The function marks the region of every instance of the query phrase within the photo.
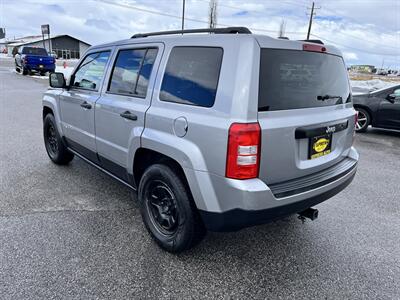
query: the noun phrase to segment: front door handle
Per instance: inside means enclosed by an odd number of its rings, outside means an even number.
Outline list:
[[[121,112],[120,116],[127,119],[135,121],[137,120],[137,117],[134,113],[133,115],[130,111],[126,111],[122,113]]]
[[[80,106],[86,109],[91,109],[92,107],[92,105],[85,101],[80,105]]]

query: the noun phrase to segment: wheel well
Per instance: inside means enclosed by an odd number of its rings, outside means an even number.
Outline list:
[[[54,114],[51,108],[50,108],[46,106],[44,106],[43,109],[43,119],[45,118],[47,114],[51,114],[54,115]]]
[[[175,160],[170,157],[158,152],[148,149],[144,148],[140,148],[136,151],[135,155],[133,167],[134,179],[136,186],[138,187],[141,178],[146,169],[150,166],[154,164],[161,163],[167,165],[181,177],[188,188],[189,186],[185,175],[183,169],[179,163]]]
[[[366,110],[369,115],[370,119],[370,123],[372,122],[373,116],[372,112],[368,107],[361,105],[356,104],[355,103],[354,108],[360,108]]]

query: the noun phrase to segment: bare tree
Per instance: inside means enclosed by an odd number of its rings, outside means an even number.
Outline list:
[[[217,10],[218,0],[210,0],[209,9],[209,18],[208,22],[209,24],[209,28],[216,28],[217,24]]]

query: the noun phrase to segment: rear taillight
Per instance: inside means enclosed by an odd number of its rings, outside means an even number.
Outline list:
[[[234,179],[249,179],[258,177],[260,161],[261,131],[259,123],[233,123],[229,130],[228,145],[226,171],[226,177]]]

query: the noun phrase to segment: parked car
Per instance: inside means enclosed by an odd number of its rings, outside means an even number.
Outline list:
[[[307,41],[292,41],[253,34],[245,27],[165,32],[135,35],[130,39],[91,47],[78,64],[67,84],[62,72],[50,75],[50,87],[43,97],[44,142],[49,157],[55,164],[68,164],[75,155],[111,176],[137,192],[143,220],[150,234],[161,247],[171,252],[178,252],[188,249],[201,240],[206,231],[229,231],[264,223],[293,214],[315,219],[318,211],[311,207],[342,191],[352,180],[356,172],[358,154],[352,146],[356,113],[351,102],[350,87],[342,55],[337,48]]]
[[[376,75],[384,75],[384,76],[388,75],[388,70],[384,69],[377,69],[376,71]]]
[[[47,72],[55,72],[55,58],[51,56],[47,53],[46,49],[42,48],[34,47],[21,47],[15,56],[15,68],[17,72],[21,72],[24,76],[34,71],[39,72],[42,76]]]
[[[400,85],[392,87],[353,96],[354,107],[358,113],[358,120],[356,124],[356,132],[365,132],[369,126],[381,128],[400,130]]]

